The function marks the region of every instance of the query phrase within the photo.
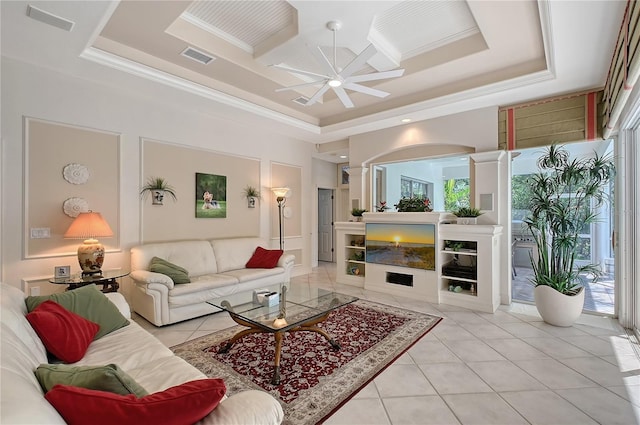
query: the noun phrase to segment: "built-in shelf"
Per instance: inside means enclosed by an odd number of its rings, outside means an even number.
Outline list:
[[[338,266],[336,279],[338,283],[342,283],[360,287],[364,287],[364,280],[366,273],[366,268],[365,225],[361,222],[337,222],[335,226],[338,244],[337,245],[336,258]]]
[[[366,288],[371,290],[412,297],[418,300],[448,304],[485,312],[494,312],[499,304],[499,237],[502,231],[502,226],[486,225],[461,225],[444,223],[451,218],[444,213],[364,213],[364,222],[343,222],[335,223],[337,239],[337,282]],[[433,223],[437,224],[435,245],[436,271],[370,263],[366,263],[365,229],[368,222],[396,223]],[[362,259],[355,255],[362,255]]]

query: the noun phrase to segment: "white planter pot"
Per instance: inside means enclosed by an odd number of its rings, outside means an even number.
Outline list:
[[[152,192],[152,205],[163,205],[163,199],[165,195],[165,190],[157,189],[153,189]]]
[[[459,217],[456,222],[459,224],[464,225],[477,224],[477,217]]]
[[[563,294],[548,286],[544,285],[537,285],[534,292],[536,308],[545,322],[552,325],[565,327],[570,326],[577,320],[583,310],[585,294],[584,287],[581,287],[578,294],[571,296]]]

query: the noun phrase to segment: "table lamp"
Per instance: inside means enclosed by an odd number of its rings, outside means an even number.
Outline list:
[[[91,211],[81,213],[77,216],[64,235],[64,238],[75,239],[85,239],[83,244],[79,246],[77,251],[79,264],[82,270],[83,275],[94,274],[100,274],[105,254],[104,246],[95,238],[100,237],[112,237],[113,233],[109,225],[100,213]]]

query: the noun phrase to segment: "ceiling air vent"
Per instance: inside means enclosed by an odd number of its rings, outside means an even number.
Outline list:
[[[186,57],[196,61],[202,64],[206,65],[216,59],[215,58],[195,49],[191,47],[188,47],[180,54]]]
[[[61,29],[67,31],[71,31],[75,23],[71,21],[55,15],[49,12],[42,10],[31,5],[27,5],[27,16],[31,17],[31,18],[50,25]]]
[[[309,99],[309,98],[304,96],[300,96],[300,97],[293,99],[292,101],[296,103],[304,106],[308,103]]]

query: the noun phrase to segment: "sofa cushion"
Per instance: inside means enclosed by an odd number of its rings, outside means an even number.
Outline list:
[[[217,264],[218,273],[222,273],[231,270],[243,269],[244,268],[258,246],[267,246],[266,242],[260,238],[238,238],[234,239],[217,239],[209,241],[214,251]]]
[[[187,270],[177,265],[158,257],[153,257],[150,263],[149,267],[149,271],[163,274],[168,276],[172,279],[175,284],[182,284],[190,282],[189,276]]]
[[[60,384],[96,390],[109,392],[122,395],[133,394],[139,397],[148,396],[148,392],[138,384],[134,380],[115,364],[110,364],[102,366],[73,366],[61,364],[42,364],[36,369],[35,373],[45,393],[52,389],[54,385]]]
[[[276,267],[280,258],[283,254],[283,250],[268,250],[259,246],[255,250],[252,256],[246,264],[245,268],[265,268],[270,269]]]
[[[203,379],[188,382],[141,398],[131,395],[126,396],[100,391],[62,385],[57,385],[44,396],[56,409],[70,425],[91,423],[95,425],[106,425],[117,424],[121,425],[158,424],[191,424],[195,423],[213,411],[225,394],[226,390],[224,383],[221,379]]]
[[[149,265],[153,257],[157,257],[162,258],[187,270],[190,277],[214,273],[218,273],[216,260],[213,249],[208,241],[202,240],[192,240],[190,241],[181,241],[160,243],[146,244],[131,248],[131,270],[149,270]]]
[[[98,339],[115,330],[128,325],[129,321],[123,316],[115,305],[93,284],[70,291],[44,296],[28,296],[25,301],[29,311],[33,310],[44,301],[51,300],[59,304],[66,309],[85,318],[86,319],[98,324],[100,328],[94,339]]]
[[[54,301],[46,300],[25,316],[42,341],[49,352],[64,362],[71,363],[81,360],[99,329],[99,325],[65,309]]]

